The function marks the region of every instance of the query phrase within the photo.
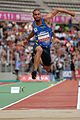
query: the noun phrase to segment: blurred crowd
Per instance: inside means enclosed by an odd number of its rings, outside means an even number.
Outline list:
[[[33,65],[31,63],[32,57],[33,48],[34,42],[34,38],[30,39],[30,40],[26,46],[25,49],[22,45],[24,41],[28,35],[31,31],[32,30],[31,23],[7,22],[0,22],[0,64],[8,66],[12,64],[15,66],[15,61],[19,61],[18,60],[21,62],[21,66],[24,67],[24,71],[26,72],[26,71],[30,72],[31,69],[29,68]],[[55,35],[56,38],[53,38],[51,48],[52,67],[53,68],[59,69],[63,69],[63,67],[64,63],[70,60],[70,53],[73,52],[77,61],[80,61],[80,30],[79,25],[72,25],[71,20],[66,24],[52,25]],[[58,43],[54,42],[54,39],[58,39],[62,42]]]

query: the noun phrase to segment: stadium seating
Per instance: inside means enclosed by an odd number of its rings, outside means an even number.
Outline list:
[[[24,12],[32,13],[33,9],[36,8],[40,9],[42,13],[43,12],[44,14],[44,10],[46,12],[43,7],[39,6],[41,5],[37,3],[36,0],[3,0],[5,1],[0,0],[0,11],[5,11],[12,12],[10,11],[15,12],[22,12],[26,13]]]
[[[19,12],[24,13],[22,12],[27,13],[25,12],[30,13],[32,13],[33,9],[36,8],[40,9],[40,11],[44,14],[48,13],[53,10],[57,8],[62,8],[72,11],[74,11],[78,14],[80,14],[80,0],[0,0],[0,11],[3,11],[12,12],[10,11],[15,12]]]
[[[78,0],[55,0],[57,1],[53,0],[43,0],[43,1],[47,6],[53,10],[54,9],[59,8],[63,8],[68,10],[77,12],[77,14],[80,14],[80,1]]]

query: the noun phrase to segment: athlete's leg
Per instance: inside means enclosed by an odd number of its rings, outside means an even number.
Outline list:
[[[41,81],[41,74],[40,67],[39,65],[37,70],[39,74],[39,78]]]
[[[51,66],[45,66],[44,64],[44,69],[48,72],[52,71],[51,70]]]
[[[32,78],[35,79],[36,79],[37,70],[40,62],[40,58],[43,51],[41,47],[39,46],[37,46],[35,50],[36,52],[35,56],[34,57],[34,69],[32,73]]]
[[[40,59],[40,63],[47,72],[50,72],[51,70],[51,65],[49,66],[44,65],[41,58]]]
[[[41,47],[39,46],[37,46],[35,50],[36,50],[36,55],[34,57],[34,70],[37,70],[38,68],[38,66],[40,62],[40,58],[43,51]]]

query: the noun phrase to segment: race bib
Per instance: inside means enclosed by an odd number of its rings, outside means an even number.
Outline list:
[[[50,43],[50,39],[49,32],[45,31],[44,32],[40,32],[38,35],[38,39],[40,43],[41,42],[43,45],[46,45]]]

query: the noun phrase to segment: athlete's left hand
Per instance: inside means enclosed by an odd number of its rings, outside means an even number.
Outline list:
[[[71,16],[74,17],[75,15],[75,13],[73,12],[71,12]]]

